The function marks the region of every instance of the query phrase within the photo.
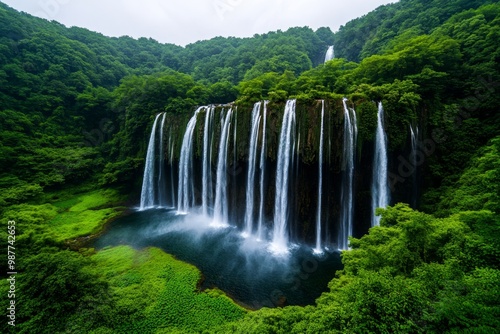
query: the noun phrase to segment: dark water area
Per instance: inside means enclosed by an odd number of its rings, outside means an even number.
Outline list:
[[[335,271],[342,268],[339,252],[325,252],[321,255],[313,254],[311,247],[291,244],[286,254],[278,254],[271,252],[269,242],[256,240],[252,237],[244,238],[236,227],[214,225],[211,219],[197,214],[178,215],[175,210],[163,209],[153,209],[142,212],[138,211],[111,223],[106,233],[94,241],[93,246],[98,249],[110,246],[128,245],[137,249],[148,247],[157,247],[181,260],[196,266],[203,274],[202,288],[219,288],[236,301],[250,308],[272,307],[290,305],[311,305],[324,292],[328,290],[327,284],[335,275]]]

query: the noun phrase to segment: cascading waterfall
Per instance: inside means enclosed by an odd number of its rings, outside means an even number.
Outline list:
[[[292,146],[295,141],[294,135],[295,133],[295,112],[296,100],[288,100],[285,109],[280,137],[277,162],[276,183],[274,218],[273,241],[271,250],[277,253],[287,252],[288,238],[287,226],[288,214],[288,201],[289,189],[290,167],[293,154]]]
[[[211,130],[212,134],[209,136],[211,137],[210,141],[209,152],[208,156],[209,156],[208,162],[209,166],[213,166],[213,160],[212,162],[213,157],[214,137],[213,131],[213,127],[215,115],[215,108],[211,113],[211,120],[210,118]],[[208,200],[213,206],[214,200],[214,190],[213,192],[214,187],[213,174],[211,168],[209,172],[210,174],[209,179],[210,183],[208,195]],[[222,109],[222,114],[224,111],[224,109]]]
[[[171,194],[171,206],[174,207],[176,206],[175,196],[174,181],[174,170],[173,166],[174,156],[174,146],[175,148],[174,142],[172,139],[172,134],[170,128],[169,139],[169,151],[170,155],[169,159],[170,171],[170,184],[171,190],[170,188]]]
[[[154,184],[155,170],[155,154],[157,125],[159,117],[163,114],[159,113],[155,118],[151,132],[147,152],[141,193],[140,210],[145,210],[154,207],[155,201],[155,188]]]
[[[410,124],[411,142],[411,147],[410,162],[412,166],[413,170],[412,179],[412,189],[413,191],[411,201],[411,205],[413,209],[416,209],[417,205],[418,194],[417,175],[417,168],[418,160],[417,162],[418,146],[417,148],[418,142],[419,130],[418,126],[415,126],[415,130]]]
[[[228,208],[227,185],[227,152],[232,113],[232,109],[229,110],[223,121],[223,125],[221,135],[219,149],[217,171],[216,190],[214,210],[214,219],[213,224],[216,226],[226,226],[228,223]]]
[[[211,107],[206,109],[205,122],[204,134],[203,155],[203,172],[202,181],[203,179],[202,188],[202,211],[204,215],[208,215],[208,207],[212,205],[211,200],[212,187],[211,168],[211,157],[212,129],[212,122],[211,124],[213,110],[215,108]]]
[[[387,149],[387,140],[384,128],[384,111],[381,101],[378,105],[377,128],[376,132],[375,149],[373,168],[372,193],[372,226],[378,226],[380,223],[380,217],[375,215],[376,208],[384,208],[389,205],[390,195],[388,185],[388,172]]]
[[[179,165],[178,201],[178,213],[187,213],[189,208],[193,205],[193,199],[194,193],[192,165],[193,165],[193,135],[196,124],[198,114],[204,107],[199,107],[195,112],[194,116],[190,120],[187,125],[182,144]]]
[[[237,159],[237,133],[238,119],[237,115],[238,115],[235,111],[235,119],[234,132],[233,137],[234,135],[233,141],[234,165],[236,165]]]
[[[233,112],[234,121],[233,132],[233,159],[231,168],[232,186],[232,194],[238,194],[238,174],[237,172],[239,167],[238,163],[237,146],[237,136],[238,122],[238,118],[237,105]],[[233,208],[238,208],[238,200],[237,196],[232,196],[231,204]],[[238,213],[237,209],[233,211],[231,218],[235,222],[239,220]]]
[[[348,106],[348,99],[343,99],[344,110],[342,172],[339,184],[340,210],[338,218],[339,225],[332,229],[326,220],[335,211],[328,211],[336,197],[330,188],[332,178],[325,168],[325,162],[335,164],[329,145],[333,150],[336,140],[332,133],[334,118],[325,116],[327,104],[322,100],[317,160],[318,164],[318,187],[313,196],[317,196],[317,207],[304,212],[310,197],[304,198],[299,180],[309,169],[299,175],[301,145],[306,146],[301,153],[309,153],[311,141],[307,131],[297,132],[295,99],[287,101],[280,129],[274,130],[274,120],[268,112],[268,100],[256,103],[251,114],[243,115],[249,124],[236,129],[237,115],[235,108],[226,110],[213,106],[198,108],[187,124],[182,142],[174,146],[175,128],[168,126],[169,115],[162,113],[155,116],[148,144],[141,195],[140,209],[144,210],[155,207],[176,206],[178,213],[187,213],[196,205],[215,227],[225,227],[231,222],[240,225],[244,236],[252,236],[259,240],[269,240],[269,251],[278,254],[288,253],[289,242],[305,234],[293,220],[316,220],[315,241],[312,246],[314,253],[322,253],[331,242],[331,231],[338,231],[337,245],[339,250],[348,250],[348,239],[354,232],[354,181],[357,144],[357,112]],[[384,107],[379,103],[372,179],[372,210],[389,205],[387,138],[384,129]],[[410,163],[416,167],[418,158],[418,127],[410,125],[411,143]],[[276,189],[267,189],[266,173],[267,154],[275,155],[276,174],[271,186]],[[243,128],[249,129],[243,136],[249,136],[248,146],[238,157],[236,135]],[[248,169],[237,177],[231,174],[229,168],[236,168],[243,154],[248,154]],[[197,118],[204,112],[204,128],[196,129]],[[273,216],[265,217],[267,204],[274,205]],[[195,201],[194,181],[200,191],[200,199]],[[379,225],[379,218],[373,216],[372,225]],[[414,192],[411,203],[415,207],[416,197]],[[279,147],[269,147],[271,139]],[[236,188],[246,181],[246,189]],[[274,204],[267,194],[272,194],[274,190]],[[415,192],[416,175],[414,175],[413,191]],[[195,160],[195,147],[200,156]],[[178,163],[178,175],[173,166]],[[246,175],[246,180],[240,180],[242,175]],[[180,151],[175,152],[176,146],[180,146]],[[233,180],[233,188],[227,189]],[[271,226],[268,235],[267,222]]]
[[[325,55],[325,59],[324,61],[326,64],[326,62],[335,58],[334,48],[333,44],[331,47],[330,45]]]
[[[263,116],[262,141],[260,161],[260,184],[259,182],[260,188],[260,194],[259,215],[258,224],[257,237],[260,241],[262,238],[262,232],[264,217],[264,207],[265,199],[264,190],[265,174],[265,170],[266,162],[265,164],[266,154],[266,127],[267,111],[267,107],[268,101],[264,101]]]
[[[163,113],[160,128],[159,148],[160,147],[159,153],[158,168],[159,172],[158,181],[158,203],[160,207],[166,207],[166,182],[164,174],[165,172],[165,164],[164,141],[164,128],[166,116],[166,113]]]
[[[342,178],[341,197],[341,204],[340,223],[338,243],[338,247],[340,250],[344,250],[348,249],[348,239],[352,234],[353,228],[354,202],[353,198],[354,188],[354,170],[357,136],[357,119],[355,110],[347,107],[347,99],[343,98],[344,116],[344,138],[343,161],[343,166],[344,170]]]
[[[260,117],[261,101],[254,104],[252,113],[250,137],[247,180],[246,195],[245,225],[244,235],[248,236],[252,234],[253,227],[254,211],[255,182],[255,178],[257,145],[261,115]]]
[[[320,139],[318,169],[319,169],[318,192],[318,203],[317,207],[316,228],[316,247],[314,250],[315,253],[322,253],[322,243],[321,239],[322,231],[321,224],[322,226],[322,221],[321,217],[322,213],[322,198],[323,176],[323,153],[324,131],[324,100],[322,101],[321,120]]]

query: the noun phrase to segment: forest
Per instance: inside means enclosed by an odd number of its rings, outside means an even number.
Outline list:
[[[500,79],[500,1],[490,0],[402,0],[379,8],[342,26],[336,33],[327,28],[294,27],[247,38],[219,37],[182,46],[160,43],[150,38],[110,37],[78,27],[69,27],[16,11],[0,2],[0,229],[0,247],[5,255],[0,264],[0,306],[5,311],[11,306],[9,272],[16,272],[14,328],[4,314],[0,327],[1,333],[494,333],[500,331]],[[397,154],[406,150],[408,125],[420,120],[424,140],[418,206],[400,202],[378,211],[381,226],[371,227],[366,235],[350,238],[350,249],[341,252],[342,266],[313,305],[286,305],[253,309],[237,303],[218,288],[199,290],[203,274],[198,268],[154,247],[138,249],[125,245],[97,250],[87,242],[104,233],[109,223],[126,214],[139,200],[148,139],[155,116],[162,112],[185,123],[199,105],[232,103],[249,112],[256,101],[282,106],[289,98],[301,105],[311,105],[320,100],[339,102],[346,96],[361,114],[358,142],[372,145],[376,122],[375,100],[384,103],[389,150]],[[325,51],[335,44],[335,59],[324,62]],[[315,164],[316,152],[301,157],[304,165]],[[10,238],[9,221],[15,222],[15,242]],[[393,174],[389,182],[401,185],[405,180]],[[15,258],[7,257],[9,246],[16,248]]]

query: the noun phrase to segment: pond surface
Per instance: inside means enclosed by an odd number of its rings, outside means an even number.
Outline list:
[[[98,249],[109,246],[128,245],[138,249],[149,247],[157,247],[181,260],[192,264],[199,268],[204,277],[202,288],[219,288],[236,301],[251,308],[271,307],[289,305],[305,305],[314,304],[316,298],[328,290],[327,284],[335,275],[335,271],[342,268],[339,252],[335,252],[316,255],[309,246],[291,245],[287,254],[273,254],[269,242],[259,241],[252,237],[245,238],[235,226],[213,226],[212,221],[204,216],[196,214],[179,215],[175,210],[163,209],[153,209],[151,210],[134,212],[111,223],[106,232],[94,242],[93,246]]]

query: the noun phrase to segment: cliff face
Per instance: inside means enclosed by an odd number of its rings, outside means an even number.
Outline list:
[[[252,106],[215,106],[211,116],[210,127],[205,130],[206,110],[199,111],[193,139],[192,173],[196,206],[201,204],[203,186],[210,186],[209,193],[214,196],[219,144],[221,140],[222,119],[230,108],[234,108],[227,142],[227,184],[229,216],[232,224],[243,226],[246,207],[247,187],[247,174],[250,166],[249,153],[252,118]],[[291,147],[294,153],[291,159],[288,199],[289,205],[288,224],[290,240],[313,242],[316,235],[319,177],[319,153],[321,134],[322,100],[314,101],[297,101]],[[346,167],[344,141],[344,123],[345,111],[341,99],[324,102],[321,221],[323,238],[326,244],[335,244],[338,237],[344,194]],[[347,106],[356,111],[357,138],[354,155],[354,171],[352,183],[353,225],[352,232],[355,237],[366,233],[371,223],[372,211],[371,207],[374,141],[377,118],[377,105],[370,100],[347,101]],[[285,103],[268,102],[266,108],[265,155],[263,189],[263,211],[266,223],[270,228],[273,223],[276,184],[277,160]],[[175,200],[178,183],[178,167],[182,141],[186,125],[192,114],[173,114],[167,113],[164,138],[166,175],[170,175],[167,187],[174,190],[170,201]],[[409,169],[405,175],[397,175],[401,157],[409,162],[411,151],[410,142],[389,151],[389,180],[392,203],[399,201],[411,202],[415,192],[415,176]],[[253,187],[255,203],[260,203],[261,157],[263,141],[264,107],[261,106],[261,116],[256,141],[255,183]],[[209,158],[212,186],[204,185],[202,178],[206,131],[209,131]],[[258,216],[258,205],[254,205],[254,217]]]

